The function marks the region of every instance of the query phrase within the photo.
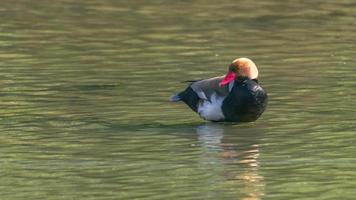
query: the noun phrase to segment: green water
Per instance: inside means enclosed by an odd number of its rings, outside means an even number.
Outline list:
[[[48,1],[1,0],[0,14],[0,200],[38,199],[81,199],[85,200],[110,199],[130,200],[135,199],[229,199],[253,200],[258,199],[353,199],[356,195],[356,137],[355,92],[356,82],[355,56],[356,52],[356,5],[353,0],[299,1],[295,0],[283,1],[251,0],[247,1],[210,1],[198,0],[164,1],[64,0]],[[230,62],[237,57],[250,57],[259,67],[261,83],[269,95],[268,109],[257,122],[245,124],[217,124],[204,122],[185,105],[168,103],[169,96],[185,87],[180,81],[212,77],[225,73]]]

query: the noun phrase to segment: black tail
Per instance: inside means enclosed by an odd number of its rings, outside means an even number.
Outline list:
[[[198,95],[193,90],[191,87],[188,87],[187,89],[182,92],[181,92],[177,95],[175,95],[179,97],[179,100],[181,100],[187,104],[193,111],[197,112],[198,105],[199,99]]]

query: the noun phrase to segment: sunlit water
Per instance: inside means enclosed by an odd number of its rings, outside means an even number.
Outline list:
[[[48,2],[43,1],[3,0],[1,4],[0,51],[0,199],[129,199],[333,199],[353,199],[356,195],[355,99],[356,73],[354,60],[356,53],[356,4],[352,0],[338,1],[206,1],[202,0],[168,1],[61,0]],[[168,96],[186,87],[181,81],[211,77],[225,73],[228,65],[234,58],[243,56],[253,59],[259,67],[261,84],[267,89],[269,96],[268,109],[257,122],[245,124],[217,124],[204,122],[185,105],[169,103]]]

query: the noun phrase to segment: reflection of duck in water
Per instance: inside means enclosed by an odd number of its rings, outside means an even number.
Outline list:
[[[258,83],[258,71],[254,62],[247,58],[237,58],[230,64],[228,72],[225,76],[216,77],[193,82],[187,89],[171,97],[172,102],[183,101],[194,111],[198,113],[203,119],[211,121],[222,121],[245,122],[256,121],[264,111],[267,104],[267,94],[263,88]]]
[[[203,166],[210,168],[214,175],[219,175],[213,182],[218,183],[222,178],[227,182],[236,184],[236,187],[240,188],[242,193],[244,193],[241,199],[256,200],[262,199],[264,195],[265,185],[263,177],[259,175],[258,168],[259,147],[256,130],[252,130],[255,134],[255,135],[251,134],[251,129],[250,127],[244,130],[244,128],[240,128],[240,135],[236,134],[236,129],[230,126],[223,126],[219,124],[208,123],[197,127],[197,131],[198,139],[204,150],[201,161]]]

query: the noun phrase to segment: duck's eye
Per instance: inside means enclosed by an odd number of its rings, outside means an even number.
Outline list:
[[[235,72],[236,74],[237,70],[237,67],[233,64],[232,63],[229,67],[229,71]]]

